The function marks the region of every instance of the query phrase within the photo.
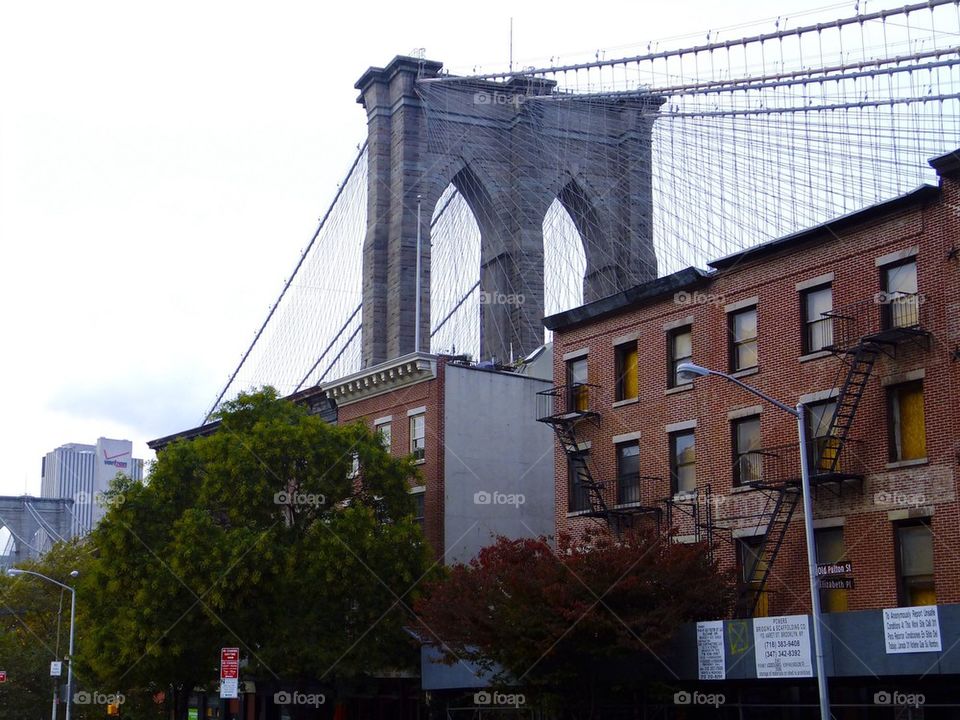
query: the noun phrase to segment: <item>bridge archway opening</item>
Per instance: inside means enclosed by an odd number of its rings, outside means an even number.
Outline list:
[[[544,267],[544,315],[548,316],[582,305],[584,296],[584,282],[587,264],[584,239],[579,228],[581,224],[576,221],[565,203],[558,197],[549,205],[543,221]],[[544,328],[544,342],[552,341],[552,333]]]
[[[7,558],[12,557],[16,550],[16,542],[11,532],[7,527],[0,524],[0,567],[5,566]]]
[[[481,258],[481,231],[477,217],[468,199],[470,192],[463,173],[458,173],[458,182],[450,181],[435,206],[430,223],[430,280],[431,324],[430,350],[436,353],[468,354],[477,360],[480,349],[480,306],[479,270]],[[457,186],[468,187],[468,193],[464,194]]]
[[[482,331],[496,331],[503,323],[484,323],[484,314],[491,312],[510,312],[512,307],[527,300],[519,294],[506,294],[484,289],[481,279],[484,263],[488,271],[498,263],[492,203],[478,180],[468,168],[463,168],[441,194],[431,216],[431,269],[430,273],[431,323],[431,352],[469,354],[475,359],[488,360],[480,355]],[[571,182],[547,207],[542,220],[544,309],[546,316],[582,305],[587,264],[587,238],[596,232],[597,224],[592,208],[579,186]],[[552,332],[538,327],[545,343],[552,339]],[[497,358],[505,362],[510,358]]]

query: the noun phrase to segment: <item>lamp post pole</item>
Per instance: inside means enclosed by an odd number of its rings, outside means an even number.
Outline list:
[[[809,583],[811,596],[811,613],[813,621],[813,637],[820,712],[821,720],[831,720],[828,679],[825,670],[822,625],[822,612],[816,568],[816,552],[814,539],[812,494],[811,490],[809,461],[810,457],[808,435],[806,425],[807,410],[803,403],[799,403],[793,408],[767,395],[758,389],[726,373],[708,369],[692,363],[681,363],[678,367],[679,372],[688,376],[714,375],[726,379],[795,417],[798,431],[801,474],[801,493],[804,511],[804,520]]]
[[[75,606],[76,595],[75,590],[71,589],[71,615],[69,645],[69,656],[67,680],[67,687],[66,710],[65,716],[67,720],[71,720],[71,714],[73,691],[72,679],[73,675],[74,650]]]
[[[21,575],[31,575],[40,578],[67,590],[71,593],[71,615],[70,620],[69,653],[67,685],[66,710],[65,714],[66,720],[71,720],[72,698],[72,675],[74,647],[75,604],[76,594],[74,588],[37,572],[15,568],[8,568],[7,575],[13,577]],[[69,575],[74,578],[78,576],[78,571],[74,570]],[[56,711],[54,707],[54,718]]]
[[[813,618],[813,633],[820,711],[822,720],[830,720],[831,716],[828,683],[824,663],[821,602],[817,572],[817,565],[813,519],[813,511],[809,464],[810,458],[806,416],[807,412],[806,407],[803,403],[798,403],[796,407],[797,424],[800,447],[801,483],[809,580],[811,596],[811,610]]]

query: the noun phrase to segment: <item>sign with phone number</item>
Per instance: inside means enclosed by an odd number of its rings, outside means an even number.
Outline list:
[[[757,678],[813,677],[808,619],[806,615],[753,618],[754,644]]]

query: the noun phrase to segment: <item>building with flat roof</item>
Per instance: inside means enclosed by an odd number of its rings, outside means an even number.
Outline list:
[[[107,509],[101,499],[118,473],[122,473],[135,480],[141,480],[143,476],[143,460],[132,457],[132,441],[101,438],[93,445],[74,443],[65,444],[46,454],[42,460],[41,498],[66,498],[73,501],[72,511],[73,517],[72,536],[78,537],[89,533],[104,515]]]
[[[952,154],[931,161],[941,181],[816,227],[713,261],[708,272],[691,268],[545,319],[554,334],[555,386],[542,396],[537,418],[557,433],[555,526],[574,535],[598,521],[618,532],[639,524],[654,524],[674,542],[699,543],[737,578],[738,602],[717,632],[714,656],[728,663],[705,674],[697,659],[709,642],[692,627],[684,631],[674,674],[686,680],[733,680],[727,702],[742,692],[782,705],[788,692],[817,701],[811,682],[765,684],[765,678],[811,678],[810,597],[800,485],[801,465],[796,418],[721,377],[685,377],[678,365],[687,362],[726,373],[789,406],[806,405],[819,593],[826,616],[826,672],[836,678],[835,697],[871,705],[867,691],[925,692],[928,704],[946,697],[960,672],[960,626],[960,509],[957,474],[960,452],[960,164]],[[768,664],[762,644],[780,640],[772,623],[787,623],[799,639],[797,663]]]
[[[553,438],[549,428],[531,421],[538,393],[551,387],[551,381],[534,375],[542,354],[538,351],[530,364],[521,364],[518,371],[470,362],[463,358],[414,352],[323,385],[325,395],[337,405],[338,423],[364,422],[380,432],[386,446],[394,456],[413,456],[421,473],[417,485],[412,487],[424,533],[439,559],[447,563],[468,562],[484,547],[493,544],[498,536],[521,538],[553,534]]]

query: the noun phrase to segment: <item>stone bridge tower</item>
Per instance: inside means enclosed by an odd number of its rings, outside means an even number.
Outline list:
[[[414,351],[417,207],[421,203],[421,350],[429,351],[430,319],[430,220],[443,191],[452,183],[470,206],[481,232],[480,284],[485,297],[522,296],[523,301],[482,306],[481,357],[505,360],[511,351],[518,358],[542,344],[544,304],[543,219],[550,205],[559,198],[579,231],[586,257],[584,298],[587,303],[657,276],[652,238],[651,129],[664,98],[640,92],[587,96],[559,92],[554,81],[538,77],[516,76],[505,83],[441,75],[442,63],[398,56],[385,68],[371,68],[355,83],[368,118],[368,191],[367,228],[363,253],[363,364],[367,366]]]

